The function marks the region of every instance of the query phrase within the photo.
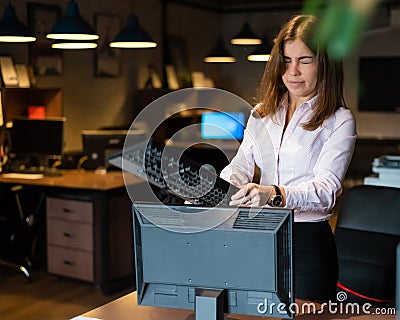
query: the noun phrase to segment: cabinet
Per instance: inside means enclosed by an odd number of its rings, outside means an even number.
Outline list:
[[[24,116],[28,116],[28,106],[36,106],[40,105],[45,107],[45,113],[46,117],[59,117],[63,116],[63,93],[61,88],[0,88],[1,96],[1,101],[0,106],[2,109],[3,123],[5,124],[9,121],[16,117]],[[4,143],[4,130],[1,130],[0,135],[0,143]]]
[[[93,283],[100,288],[103,293],[108,294],[134,285],[134,260],[132,214],[132,202],[127,192],[125,183],[128,183],[129,189],[135,196],[135,201],[149,201],[152,196],[147,196],[145,187],[148,183],[133,176],[125,180],[121,171],[112,171],[105,174],[98,174],[93,171],[69,170],[62,170],[62,176],[46,176],[41,179],[11,179],[0,176],[0,194],[3,190],[8,190],[15,185],[22,185],[29,196],[40,194],[46,201],[46,209],[47,263],[48,269],[52,274],[79,279]]]
[[[87,190],[79,188],[77,181],[88,183],[91,175],[97,188],[101,188],[108,178],[110,183],[115,183],[114,175],[96,177],[94,173],[84,173],[80,179],[74,175],[69,177],[78,179],[69,183],[75,183],[77,189],[71,190],[54,190],[47,193],[46,200],[47,265],[49,272],[56,275],[69,277],[95,283],[107,294],[133,284],[133,247],[131,203],[121,180],[121,187],[108,190]],[[67,174],[63,174],[62,178],[68,179]],[[119,171],[115,175],[119,176]]]
[[[63,94],[61,88],[45,88],[41,89],[37,88],[31,88],[27,89],[19,88],[2,88],[1,93],[4,123],[11,120],[15,117],[22,116],[27,116],[28,106],[40,105],[45,107],[46,117],[58,117],[63,116]]]
[[[133,246],[131,201],[126,191],[121,172],[111,172],[106,175],[100,175],[93,172],[65,171],[61,177],[46,177],[37,183],[50,187],[46,192],[46,224],[47,246],[47,261],[48,271],[53,274],[82,280],[94,283],[105,293],[110,293],[133,284]]]
[[[93,231],[93,203],[89,201],[81,201],[50,197],[47,197],[46,201],[47,223],[47,241],[48,271],[55,274],[71,277],[92,282],[94,279],[94,270],[93,266],[94,258]]]

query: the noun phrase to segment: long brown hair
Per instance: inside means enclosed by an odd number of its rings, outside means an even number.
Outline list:
[[[321,125],[323,121],[333,114],[339,106],[346,106],[343,93],[344,78],[342,61],[334,60],[330,58],[326,49],[321,44],[317,43],[315,34],[319,25],[319,21],[315,16],[309,15],[297,15],[287,22],[281,29],[275,40],[269,61],[266,65],[262,79],[258,91],[260,104],[257,111],[262,118],[268,115],[275,115],[287,89],[283,82],[282,77],[286,69],[286,65],[283,58],[283,52],[285,41],[299,39],[303,41],[316,57],[318,64],[318,77],[316,87],[316,92],[318,96],[313,107],[313,114],[310,120],[302,125],[304,129],[312,131]]]

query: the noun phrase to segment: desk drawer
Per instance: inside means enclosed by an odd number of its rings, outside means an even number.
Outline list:
[[[93,252],[93,226],[90,224],[73,222],[69,221],[49,218],[47,218],[47,243],[62,246],[84,250]]]
[[[66,220],[93,223],[93,203],[89,201],[81,201],[51,197],[46,197],[46,213],[48,217],[58,218]]]
[[[48,251],[48,271],[51,273],[74,278],[90,281],[94,281],[93,257],[93,253],[77,250],[57,247],[57,246],[48,245],[47,249]]]

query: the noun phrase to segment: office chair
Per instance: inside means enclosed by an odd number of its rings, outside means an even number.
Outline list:
[[[369,303],[376,306],[381,305],[393,305],[395,300],[396,282],[396,248],[400,241],[400,188],[395,188],[367,185],[358,185],[346,191],[339,214],[335,232],[339,263],[339,272],[338,291],[344,291],[347,295],[346,302]]]
[[[15,185],[9,189],[14,196],[16,207],[4,205],[7,201],[5,200],[6,196],[5,192],[3,189],[2,199],[2,206],[0,214],[0,265],[19,269],[23,274],[28,283],[31,279],[30,269],[32,265],[32,258],[35,252],[38,239],[38,235],[36,227],[36,220],[39,207],[44,200],[39,195],[38,206],[34,209],[32,214],[26,215],[24,214],[19,194],[23,187],[19,185]]]

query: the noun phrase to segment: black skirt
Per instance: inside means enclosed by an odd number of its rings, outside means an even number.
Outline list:
[[[338,262],[335,239],[328,221],[322,222],[295,222],[293,229],[294,250],[295,286],[295,298],[325,302],[336,299],[336,287],[338,279]]]

